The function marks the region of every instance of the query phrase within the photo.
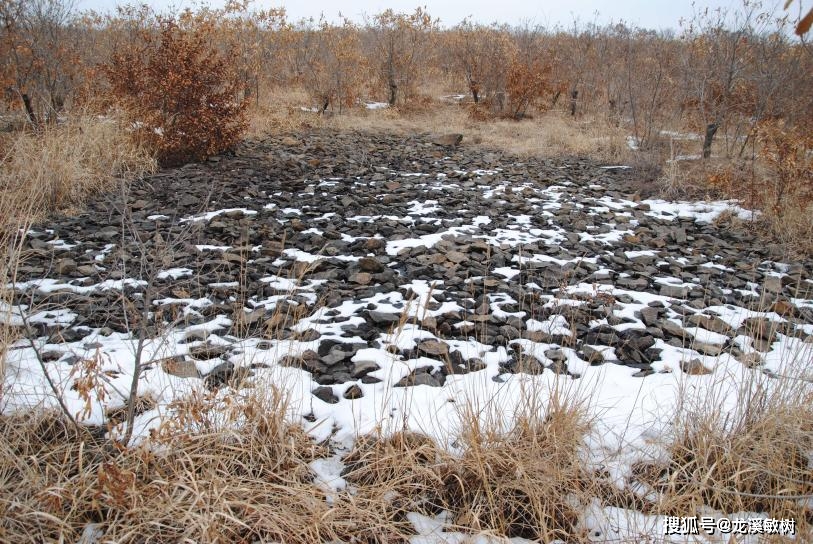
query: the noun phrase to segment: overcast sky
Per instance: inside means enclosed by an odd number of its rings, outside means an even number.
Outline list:
[[[517,24],[528,22],[549,27],[559,25],[571,27],[575,19],[582,23],[593,22],[601,23],[624,21],[644,28],[657,29],[677,28],[680,18],[690,18],[694,10],[713,9],[720,7],[733,11],[742,5],[742,0],[696,0],[693,9],[691,0],[543,0],[539,1],[519,0],[446,0],[440,1],[396,0],[255,0],[254,5],[260,7],[285,7],[290,20],[296,21],[302,18],[313,17],[317,19],[321,12],[330,19],[335,19],[339,12],[358,22],[362,22],[364,14],[371,15],[389,8],[410,13],[418,5],[426,7],[431,15],[440,19],[444,26],[453,26],[469,15],[476,21],[486,23],[495,22]],[[199,4],[199,0],[141,0],[134,3],[146,3],[161,10],[169,6],[192,7]],[[118,3],[110,0],[76,0],[78,9],[109,10]],[[780,0],[765,0],[766,6],[780,6]],[[222,6],[224,0],[209,0],[207,5]],[[813,0],[802,0],[802,6],[807,10]],[[798,11],[798,3],[793,7]]]

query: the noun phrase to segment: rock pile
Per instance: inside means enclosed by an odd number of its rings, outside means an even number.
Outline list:
[[[330,384],[354,383],[343,395],[351,400],[364,394],[357,384],[379,382],[379,364],[365,350],[385,350],[412,367],[394,386],[441,386],[449,375],[483,370],[495,359],[501,373],[550,371],[577,378],[591,365],[624,364],[641,377],[659,371],[708,372],[715,358],[732,357],[748,367],[756,367],[783,337],[811,342],[813,312],[811,262],[785,263],[775,247],[755,243],[750,234],[711,220],[723,207],[641,201],[635,171],[578,160],[517,159],[462,146],[459,139],[440,142],[426,134],[408,138],[375,134],[316,132],[247,143],[232,156],[161,172],[132,186],[124,199],[115,191],[75,217],[57,217],[27,233],[25,258],[18,271],[17,300],[30,313],[26,323],[36,336],[48,337],[55,364],[72,364],[89,337],[102,338],[117,333],[180,337],[164,371],[219,387],[251,379],[250,361],[240,359],[250,338],[253,352],[275,353],[260,364],[302,367],[313,375],[315,396],[327,402],[339,402]]]

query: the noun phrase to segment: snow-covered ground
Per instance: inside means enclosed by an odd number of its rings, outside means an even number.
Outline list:
[[[317,304],[326,280],[293,277],[287,272],[260,278],[275,294],[268,296],[255,295],[246,311],[271,310],[293,297],[308,310],[291,328],[296,335],[285,338],[239,337],[233,330],[235,314],[219,313],[188,326],[172,325],[140,341],[134,334],[96,328],[79,340],[59,342],[42,336],[16,342],[8,350],[3,412],[57,404],[42,370],[46,369],[70,412],[87,425],[104,425],[109,411],[126,405],[138,353],[143,366],[137,394],[155,399],[155,407],[136,417],[136,442],[142,441],[165,420],[174,418],[174,402],[207,387],[203,377],[223,363],[251,369],[252,377],[234,387],[259,388],[277,387],[289,394],[289,420],[303,426],[316,440],[331,440],[338,448],[347,450],[359,435],[408,429],[428,435],[454,453],[466,406],[508,427],[530,391],[541,398],[562,397],[587,408],[592,425],[583,454],[584,465],[605,469],[619,487],[625,486],[634,463],[662,458],[679,408],[717,402],[717,409],[734,413],[741,408],[739,395],[746,385],[760,379],[768,388],[781,387],[784,376],[813,382],[812,323],[796,326],[809,335],[777,333],[766,350],[758,352],[763,362],[749,369],[728,350],[681,345],[656,337],[651,348],[661,352],[644,378],[637,367],[618,364],[613,345],[556,341],[556,337],[570,337],[576,328],[565,310],[602,297],[613,300],[609,315],[590,324],[620,331],[647,331],[642,310],[663,307],[662,317],[676,327],[684,327],[674,310],[675,296],[596,279],[614,276],[600,261],[635,234],[639,222],[630,211],[644,209],[646,216],[663,221],[708,223],[727,209],[746,218],[751,214],[730,202],[631,201],[608,196],[571,204],[562,184],[542,187],[485,181],[475,189],[490,207],[524,190],[530,213],[503,213],[498,227],[491,216],[472,213],[458,219],[439,195],[460,191],[460,182],[440,177],[415,177],[418,189],[402,214],[347,217],[348,224],[386,220],[406,225],[434,224],[437,230],[396,239],[382,238],[388,268],[397,269],[400,258],[416,247],[429,250],[455,237],[512,253],[514,257],[491,271],[496,285],[487,297],[488,314],[507,324],[511,318],[523,319],[525,330],[542,335],[511,338],[503,345],[484,344],[474,333],[466,339],[438,335],[431,322],[444,315],[461,314],[457,327],[477,329],[444,278],[401,280],[393,290],[355,297],[329,308]],[[650,537],[659,542],[700,542],[689,536],[663,536],[664,518],[595,504],[584,510],[583,525],[601,542]],[[736,346],[741,354],[757,353],[754,338],[741,331],[748,318],[763,318],[782,324],[788,318],[768,309],[756,310],[727,303],[702,308],[733,333],[725,334],[696,326],[683,329],[702,346]],[[546,290],[530,282],[525,287],[538,296],[539,309],[557,309],[555,314],[537,320],[509,292],[499,292],[499,282],[520,282],[527,266],[571,267],[583,262],[597,268],[591,279]],[[350,361],[354,369],[367,368],[366,379],[319,386],[310,372],[284,363],[317,352],[323,342],[369,346],[355,350]],[[53,275],[8,286],[21,293],[90,295],[113,291],[128,297],[142,297],[147,283],[140,276],[91,282]],[[604,248],[594,254],[562,258],[524,247],[556,247],[574,233],[547,219],[567,203],[589,215],[610,214],[618,219],[603,231],[589,228],[576,232],[578,243]],[[58,330],[82,319],[74,310],[55,304],[40,307],[24,305],[0,308],[0,314],[13,325],[36,324]],[[216,208],[178,219],[178,224],[210,222],[236,211],[248,220],[263,221],[263,214],[275,214],[280,225],[311,211],[257,200],[242,208]],[[410,517],[418,534],[412,543],[490,542],[445,529],[446,518]],[[158,298],[153,306],[178,308],[183,315],[203,316],[202,310],[212,305],[211,289],[232,289],[238,284],[227,281],[204,285],[203,293]],[[456,351],[464,361],[479,360],[478,371],[446,374],[444,382],[395,387],[418,371],[435,376]],[[373,341],[346,332],[365,323],[371,308],[380,314],[399,317]],[[313,466],[321,486],[342,489],[341,461],[318,461]],[[561,362],[562,372],[506,372],[504,367],[519,353],[546,366]],[[649,249],[623,249],[621,257],[662,263],[683,258],[656,247]],[[320,263],[325,256],[292,246],[280,254],[279,265]],[[690,290],[701,284],[671,275],[666,264],[651,285]],[[155,277],[166,282],[192,278],[196,272],[188,266],[166,266]],[[228,350],[208,360],[189,356],[202,346],[228,346]],[[84,361],[94,361],[94,387],[85,392],[73,386],[92,367]],[[189,367],[185,373],[167,372],[167,360],[183,358]],[[229,252],[232,245],[197,244],[199,253]],[[363,257],[358,254],[335,254],[331,258],[355,267]],[[727,270],[713,253],[697,269]],[[601,353],[605,364],[595,365],[585,358],[585,345]],[[321,218],[310,216],[308,235],[321,236]],[[83,239],[55,241],[62,249],[78,251]],[[763,263],[782,279],[790,263]],[[765,517],[758,513],[716,512],[707,515],[738,517]],[[100,267],[115,248],[112,244],[97,252]],[[796,308],[813,308],[813,299],[792,299]],[[352,243],[376,238],[343,235]],[[234,390],[225,386],[216,393],[226,399]],[[492,278],[472,275],[467,282],[486,282]],[[744,290],[760,296],[759,284]],[[494,176],[498,171],[482,171],[473,176]],[[171,221],[167,215],[155,214],[153,220]],[[316,397],[316,387],[331,389]],[[737,542],[758,542],[755,535]],[[703,542],[728,542],[710,537]],[[248,249],[256,257],[259,246]]]

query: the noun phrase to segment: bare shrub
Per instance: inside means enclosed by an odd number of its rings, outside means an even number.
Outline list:
[[[228,149],[237,143],[247,126],[245,111],[247,102],[238,95],[244,88],[244,83],[230,67],[225,54],[218,51],[214,39],[217,28],[212,16],[204,12],[198,15],[189,14],[177,20],[155,16],[155,28],[147,28],[139,32],[136,40],[122,44],[114,53],[106,69],[113,95],[133,121],[138,137],[154,150],[160,162],[166,165],[177,164],[192,160],[200,160]]]

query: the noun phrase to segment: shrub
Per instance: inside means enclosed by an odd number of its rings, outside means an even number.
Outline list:
[[[241,89],[239,79],[226,62],[225,55],[213,45],[217,26],[205,16],[186,16],[178,21],[157,17],[157,31],[147,27],[133,40],[116,49],[106,69],[114,99],[123,107],[133,121],[136,133],[156,154],[162,165],[180,164],[192,160],[200,160],[228,149],[236,143],[248,125],[245,114],[247,102],[237,98]]]

